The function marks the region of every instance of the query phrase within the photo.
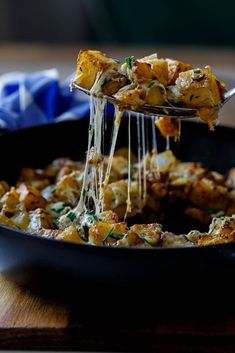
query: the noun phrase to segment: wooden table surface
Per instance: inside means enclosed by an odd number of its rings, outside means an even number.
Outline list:
[[[144,302],[153,303],[145,305],[144,311],[148,314],[143,317],[138,314],[143,301],[139,299],[139,304],[132,310],[126,309],[116,317],[115,310],[115,302],[106,308],[105,301],[96,303],[97,294],[93,292],[88,302],[94,303],[91,311],[84,301],[62,300],[55,295],[43,296],[38,292],[32,292],[17,285],[0,274],[0,349],[37,350],[64,350],[126,352],[178,352],[183,353],[198,352],[231,352],[235,352],[235,314],[229,311],[219,312],[215,306],[213,313],[191,313],[192,307],[181,313],[170,313],[165,310],[163,315],[153,308],[160,307],[158,303],[154,303],[154,298],[148,299],[152,293],[146,293],[147,297]],[[129,294],[125,293],[126,299]],[[99,307],[97,311],[94,306]]]

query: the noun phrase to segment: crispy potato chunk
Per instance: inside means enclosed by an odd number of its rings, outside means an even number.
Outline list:
[[[114,97],[118,99],[122,104],[125,107],[132,107],[134,108],[139,107],[145,104],[145,91],[143,88],[133,87],[133,85],[129,86],[126,86],[115,94]]]
[[[29,221],[28,230],[35,233],[36,232],[37,232],[41,229],[49,229],[52,227],[51,220],[49,214],[44,210],[39,208],[37,209],[29,212]]]
[[[168,85],[173,85],[181,72],[187,71],[193,68],[191,64],[184,63],[184,62],[173,59],[166,58],[166,59],[168,66]]]
[[[116,92],[129,83],[129,81],[126,76],[118,72],[112,72],[112,75],[104,75],[105,77],[103,80],[101,76],[101,79],[99,83],[99,92],[100,92],[105,95],[111,96],[115,94]]]
[[[162,227],[159,223],[156,223],[152,224],[136,224],[131,227],[129,233],[128,231],[128,236],[132,237],[131,232],[137,234],[144,244],[144,245],[151,246],[156,246],[158,245],[161,238],[162,231]]]
[[[227,207],[230,201],[227,188],[223,186],[217,184],[211,180],[207,178],[203,177],[202,179],[195,182],[191,190],[189,197],[190,201],[195,205],[199,207],[204,210],[211,209],[217,210],[224,209]]]
[[[235,216],[231,216],[233,217],[227,217],[213,218],[212,222],[210,226],[208,234],[201,237],[198,241],[198,245],[204,246],[207,245],[212,245],[234,241],[235,241]]]
[[[84,242],[79,235],[79,234],[75,226],[71,225],[61,232],[57,233],[59,234],[55,236],[56,241],[57,240],[61,240],[69,242],[80,243],[84,243]]]
[[[46,202],[42,197],[39,191],[35,188],[24,183],[20,183],[20,184],[17,189],[17,191],[19,195],[19,201],[24,203],[22,204],[24,204],[27,211],[36,209],[37,208],[44,208],[46,204]]]
[[[117,149],[114,154],[115,157],[122,157],[126,159],[127,161],[128,159],[128,148],[124,147]],[[131,156],[130,160],[131,158],[131,163],[135,163],[137,162],[137,158],[135,154],[131,151],[131,154],[130,158]]]
[[[99,219],[104,222],[109,223],[118,223],[119,221],[118,215],[114,212],[110,210],[109,211],[105,211],[99,214]]]
[[[0,181],[0,197],[1,197],[8,191],[9,191],[10,188],[7,182],[5,181]]]
[[[167,151],[161,153],[155,154],[152,155],[150,163],[151,168],[156,170],[159,172],[168,172],[176,165],[177,161],[171,150],[167,150]]]
[[[80,172],[76,171],[68,175],[64,175],[56,184],[56,186],[54,194],[58,199],[64,202],[73,206],[76,206],[77,203],[79,198],[81,189],[82,181],[82,175]]]
[[[217,119],[217,115],[216,106],[220,104],[223,99],[223,91],[221,90],[221,86],[216,79],[209,65],[199,69],[190,70],[180,73],[176,81],[176,86],[179,91],[180,95],[180,100],[184,105],[188,107],[197,108],[199,112],[199,116],[208,123],[209,126],[212,130],[214,121]]]
[[[172,119],[169,117],[161,117],[158,119],[156,119],[155,124],[158,128],[162,136],[166,138],[169,137],[174,137],[176,141],[177,139],[178,141],[180,134],[180,123],[179,119],[174,118]]]
[[[145,81],[155,80],[166,86],[168,81],[168,64],[166,60],[157,58],[157,54],[152,54],[152,55],[136,60],[133,63],[131,72],[130,76],[133,81],[133,82],[140,83],[147,82]]]
[[[15,228],[23,230],[27,230],[27,229],[29,222],[29,215],[25,208],[25,206],[21,204],[19,204],[16,209],[15,213],[14,214],[11,218],[10,221],[11,219],[12,224]]]
[[[111,244],[112,244],[116,243],[119,238],[124,236],[128,231],[127,223],[126,222],[114,223],[108,223],[100,221],[98,221],[93,224],[89,230],[89,242],[94,245]]]
[[[145,92],[145,98],[144,96],[145,103],[149,104],[150,105],[164,105],[165,103],[165,93],[161,87],[155,84],[150,83],[147,87],[146,91]]]
[[[19,195],[14,187],[11,187],[10,191],[4,194],[0,200],[0,204],[5,213],[13,215],[19,202]]]
[[[128,184],[127,180],[121,180],[116,182],[110,183],[107,187],[104,193],[104,210],[112,210],[117,214],[119,218],[123,218],[125,215],[127,207],[127,190]],[[127,214],[132,217],[138,212],[139,208],[139,202],[138,183],[132,180],[130,188],[131,208],[131,212]]]
[[[170,232],[164,232],[161,237],[161,243],[162,247],[167,247],[165,248],[174,247],[185,247],[192,246],[193,244],[192,242],[188,240],[188,238],[184,235],[176,235]]]
[[[77,61],[77,75],[75,81],[80,86],[90,90],[93,86],[96,80],[98,74],[100,74],[107,70],[111,70],[117,71],[119,64],[114,60],[108,57],[100,51],[94,50],[80,50]]]
[[[59,179],[64,175],[70,174],[72,171],[81,170],[83,169],[82,163],[71,160],[70,158],[64,157],[65,158],[60,158],[56,159],[45,168],[45,172],[48,178],[55,179],[56,177]],[[67,167],[69,168],[65,171],[67,172],[61,172],[62,169]],[[64,174],[59,176],[58,175],[59,173]]]

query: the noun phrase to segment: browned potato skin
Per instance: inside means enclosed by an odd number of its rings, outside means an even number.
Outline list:
[[[89,241],[91,244],[98,245],[102,245],[104,242],[108,244],[112,244],[116,243],[117,240],[110,237],[108,237],[105,241],[105,237],[109,231],[112,231],[113,233],[124,234],[128,232],[127,222],[113,223],[114,224],[108,223],[107,223],[100,221],[98,221],[93,224],[89,230]]]
[[[43,208],[46,206],[46,202],[41,196],[40,192],[35,188],[24,183],[20,183],[20,184],[17,189],[17,191],[19,195],[19,201],[24,203],[22,204],[24,204],[27,211],[33,210],[37,208]]]
[[[14,214],[14,213],[19,202],[19,195],[14,187],[11,187],[11,189],[3,195],[1,199],[0,200],[0,204],[5,213],[10,214]]]
[[[38,234],[39,231],[43,229],[51,229],[52,227],[52,225],[50,215],[44,210],[39,208],[37,209],[29,212],[29,221],[28,230],[34,233]]]
[[[147,244],[153,246],[157,246],[159,243],[161,238],[162,230],[162,226],[157,223],[153,223],[155,224],[136,224],[131,227],[129,232],[128,234],[130,237],[131,233],[135,233],[140,238],[142,242],[146,243],[147,240]],[[146,240],[146,241],[144,240],[145,238]]]
[[[195,74],[195,70],[190,70],[180,73],[179,76],[175,82],[181,96],[179,101],[186,106],[198,109],[199,115],[202,119],[206,121],[211,129],[213,129],[213,123],[217,118],[218,114],[215,108],[224,99],[223,95],[225,88],[222,88],[222,84],[219,84],[211,70],[210,66],[206,66],[200,69],[202,75]]]
[[[86,89],[90,90],[94,84],[98,73],[101,73],[109,69],[113,69],[117,72],[119,64],[114,60],[108,57],[100,51],[94,50],[80,50],[77,61],[77,76],[75,82],[82,87],[86,88]]]
[[[160,131],[161,135],[166,138],[169,137],[173,137],[177,140],[179,138],[180,134],[180,122],[179,120],[175,118],[171,119],[170,117],[161,117],[155,121],[155,125],[157,126]]]
[[[71,242],[83,244],[84,242],[80,237],[78,232],[75,226],[72,225],[68,227],[67,228],[57,235],[55,237],[56,240],[59,240]]]
[[[81,187],[82,180],[78,180],[80,173],[81,172],[75,171],[70,174],[66,175],[60,178],[56,184],[56,189],[54,193],[54,196],[58,198],[58,200],[62,201],[75,207],[77,203],[80,195]]]
[[[127,161],[128,159],[128,148],[124,147],[117,149],[114,154],[114,157],[122,157],[126,159]],[[131,157],[130,155],[131,162],[132,164],[137,162],[137,158],[135,154],[131,151]]]
[[[235,241],[235,218],[233,217],[223,217],[219,218],[214,218],[210,226],[208,234],[199,238],[198,243],[198,245],[204,246],[207,245],[212,245],[231,242]]]
[[[132,68],[131,79],[132,77],[133,82],[140,83],[142,83],[148,81],[156,80],[158,81],[165,86],[167,85],[168,79],[168,66],[167,62],[163,59],[147,59],[150,57],[144,57],[146,58],[139,59],[134,61]]]
[[[226,187],[220,185],[216,185],[216,183],[211,180],[207,178],[203,178],[194,183],[189,196],[190,201],[195,205],[205,210],[209,209],[213,209],[218,210],[227,208],[230,202],[230,197],[229,199],[228,191]]]
[[[115,94],[115,98],[116,98],[121,102],[123,107],[131,107],[134,109],[141,106],[145,104],[145,90],[142,88],[132,88],[127,86],[126,85],[125,90],[120,90],[119,92]]]
[[[168,66],[168,85],[174,85],[176,80],[179,76],[180,73],[186,71],[190,70],[193,68],[191,64],[184,63],[184,62],[173,59],[167,58],[166,59]]]
[[[60,179],[58,176],[59,173],[63,174],[63,172],[61,172],[62,169],[68,167],[70,172],[83,169],[82,164],[79,162],[74,161],[67,157],[63,157],[65,158],[60,158],[56,159],[45,168],[45,172],[47,177],[53,180],[57,177]],[[64,175],[66,175],[69,173],[65,172]]]
[[[153,86],[147,89],[145,93],[145,99],[144,97],[145,103],[146,103],[150,105],[164,105],[165,103],[165,99],[163,90],[161,87],[154,85]]]
[[[123,87],[128,84],[129,81],[126,76],[118,72],[114,72],[111,77],[106,79],[104,84],[100,87],[100,93],[104,94],[105,95],[111,96],[113,95]]]
[[[0,199],[8,190],[9,192],[10,187],[8,183],[5,181],[0,181]]]

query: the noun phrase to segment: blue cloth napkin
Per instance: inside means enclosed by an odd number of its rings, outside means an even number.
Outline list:
[[[72,93],[69,86],[74,75],[66,79],[64,83],[60,84],[58,71],[55,68],[43,71],[31,73],[24,73],[20,72],[5,74],[0,77],[0,130],[3,131],[19,129],[46,123],[56,122],[64,120],[79,119],[85,118],[89,116],[89,101],[87,96],[83,93],[76,90]]]

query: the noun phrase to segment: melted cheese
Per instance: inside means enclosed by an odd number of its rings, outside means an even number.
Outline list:
[[[132,205],[130,196],[131,178],[131,114],[129,111],[128,116],[128,178],[127,195],[127,206],[125,215],[124,219],[126,219],[127,215],[132,211]]]

